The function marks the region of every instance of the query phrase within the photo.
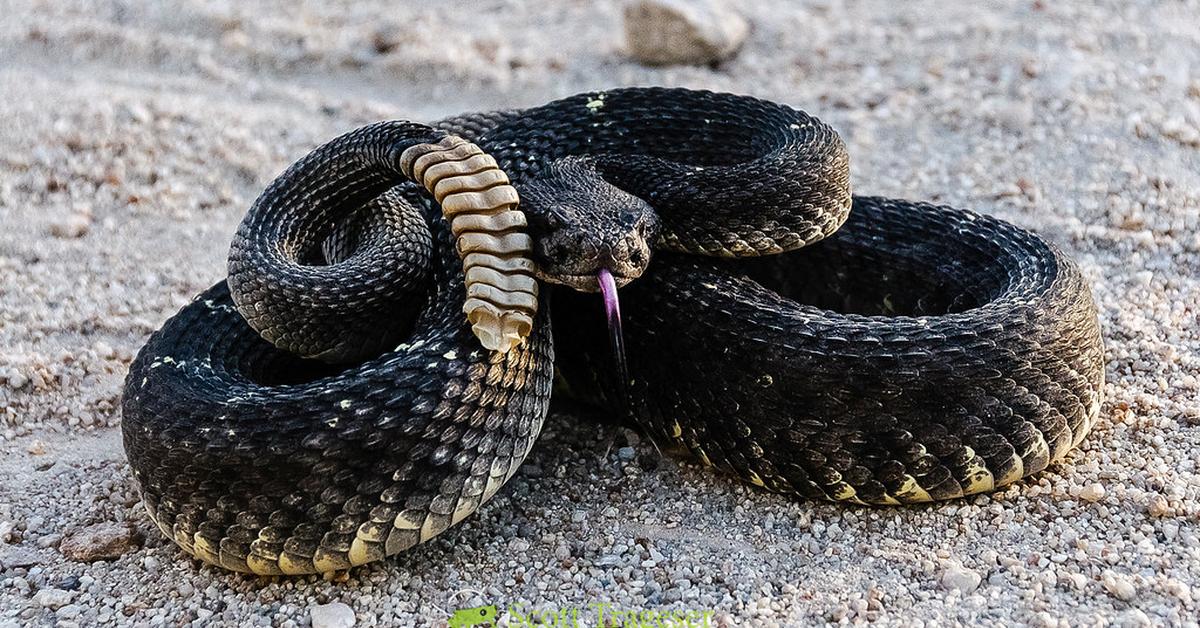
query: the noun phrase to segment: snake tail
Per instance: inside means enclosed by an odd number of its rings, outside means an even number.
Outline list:
[[[494,159],[476,145],[452,134],[436,143],[417,144],[405,150],[401,157],[401,168],[408,177],[424,186],[436,199],[451,227],[463,265],[467,298],[463,307],[474,333],[486,349],[506,353],[526,338],[532,330],[538,302],[538,287],[531,258],[532,242],[526,231],[526,216],[518,208],[518,194]]]
[[[516,473],[539,434],[549,405],[554,363],[546,303],[540,304],[528,337],[505,353],[482,348],[462,311],[467,291],[450,215],[465,205],[451,193],[457,177],[437,175],[439,166],[400,159],[410,146],[445,141],[446,131],[401,120],[369,125],[331,140],[285,170],[252,205],[231,245],[228,279],[203,292],[150,337],[130,367],[122,399],[124,447],[148,512],[163,534],[196,558],[229,570],[267,575],[331,572],[382,559],[436,537],[476,511]],[[425,182],[447,209],[444,213],[421,188]],[[402,162],[419,172],[421,183],[407,179]],[[458,184],[493,195],[497,186]]]

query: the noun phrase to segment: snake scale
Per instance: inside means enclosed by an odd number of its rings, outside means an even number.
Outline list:
[[[1081,272],[1060,250],[1030,232],[977,213],[916,202],[851,196],[846,146],[830,127],[796,109],[748,97],[678,89],[630,88],[574,96],[525,110],[465,115],[435,123],[385,122],[363,127],[323,145],[282,173],[253,204],[233,241],[228,278],[204,292],[152,335],[129,369],[123,401],[125,448],[151,517],[184,551],[227,569],[264,574],[331,572],[382,558],[428,540],[477,510],[513,475],[537,438],[554,389],[631,421],[657,443],[776,492],[863,504],[907,504],[989,491],[1041,470],[1079,443],[1095,422],[1101,402],[1104,358],[1095,305]],[[602,270],[621,288],[628,371],[615,368],[598,295]]]

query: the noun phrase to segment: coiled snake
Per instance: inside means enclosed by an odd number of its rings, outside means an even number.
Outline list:
[[[160,529],[189,553],[227,569],[265,574],[328,572],[382,558],[427,540],[477,510],[512,476],[539,435],[557,369],[564,392],[621,413],[657,442],[776,492],[870,504],[903,504],[989,491],[1041,470],[1079,443],[1097,418],[1103,377],[1103,351],[1091,293],[1075,264],[1037,235],[985,216],[941,206],[850,195],[847,150],[833,129],[800,111],[748,97],[654,87],[583,94],[527,110],[461,116],[431,125],[392,121],[364,127],[323,145],[282,173],[252,206],[233,242],[228,279],[210,288],[153,334],[130,368],[123,401],[125,446],[147,508]],[[622,286],[628,371],[615,368],[597,291],[601,275]]]

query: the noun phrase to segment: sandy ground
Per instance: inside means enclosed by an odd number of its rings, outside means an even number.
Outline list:
[[[442,625],[454,608],[483,604],[555,610],[582,606],[581,625],[594,621],[593,602],[629,608],[713,609],[715,623],[758,625],[874,621],[881,624],[1196,625],[1200,604],[1200,97],[1200,3],[1190,2],[915,2],[743,2],[754,30],[740,57],[717,68],[646,69],[624,58],[618,5],[599,1],[298,2],[0,0],[0,625],[307,625],[314,604],[339,600],[354,609],[359,625]],[[1065,463],[997,495],[922,508],[870,509],[800,503],[746,488],[694,466],[654,457],[622,432],[555,414],[523,470],[479,515],[425,547],[330,583],[319,579],[266,580],[226,574],[189,560],[157,534],[140,507],[122,452],[117,408],[124,370],[147,335],[194,294],[220,277],[230,235],[247,206],[274,174],[317,144],[367,121],[534,104],[579,91],[626,84],[668,84],[750,93],[805,108],[838,127],[850,146],[857,191],[948,202],[988,212],[1043,233],[1077,259],[1094,285],[1108,347],[1106,402],[1097,429]],[[144,545],[111,562],[71,563],[57,549],[60,536],[86,524],[130,520],[147,535]],[[982,580],[963,592],[947,584]]]

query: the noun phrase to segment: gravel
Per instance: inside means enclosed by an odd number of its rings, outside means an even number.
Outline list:
[[[714,625],[777,625],[872,621],[881,625],[1197,625],[1200,606],[1200,230],[1200,7],[1195,1],[961,3],[771,2],[737,2],[753,30],[737,55],[718,66],[641,67],[626,56],[621,5],[599,1],[303,2],[265,5],[177,0],[149,3],[13,0],[0,24],[0,406],[0,625],[310,625],[322,604],[345,604],[359,625],[443,625],[455,609],[496,604],[510,626],[516,609],[549,611],[603,602],[619,609],[712,609]],[[185,559],[151,524],[141,507],[121,449],[119,399],[122,377],[133,354],[166,317],[222,275],[228,241],[243,212],[273,175],[324,139],[373,120],[530,105],[579,91],[623,84],[668,84],[751,93],[811,110],[843,132],[853,158],[853,183],[859,192],[935,200],[981,210],[1039,231],[1074,257],[1093,284],[1108,348],[1106,402],[1094,433],[1063,464],[997,494],[926,507],[873,509],[802,503],[758,491],[658,454],[620,429],[562,413],[553,415],[521,473],[478,515],[412,553],[331,578],[260,579],[227,574]],[[81,564],[64,556],[61,546],[75,531],[103,523],[134,525],[145,541],[114,557]]]

